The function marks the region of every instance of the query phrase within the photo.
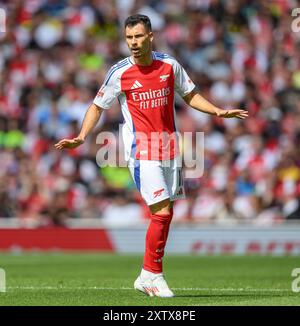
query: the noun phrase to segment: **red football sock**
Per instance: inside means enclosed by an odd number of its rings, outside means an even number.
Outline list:
[[[162,259],[164,255],[164,250],[168,236],[170,224],[173,216],[173,211],[171,208],[170,214],[151,214],[151,220],[147,231],[146,238],[146,248],[144,258],[144,263],[143,267],[144,269],[153,273],[162,273]]]

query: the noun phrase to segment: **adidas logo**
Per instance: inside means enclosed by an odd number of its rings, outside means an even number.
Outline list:
[[[140,82],[136,80],[132,86],[131,89],[135,89],[143,87],[143,86]]]

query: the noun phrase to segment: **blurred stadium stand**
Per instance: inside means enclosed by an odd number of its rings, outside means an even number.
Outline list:
[[[279,225],[288,220],[300,220],[300,32],[296,33],[291,30],[291,10],[300,6],[300,2],[291,0],[254,1],[246,0],[166,0],[162,1],[52,0],[0,1],[0,7],[7,11],[7,32],[0,34],[0,212],[2,227],[16,225],[39,226],[70,225],[76,220],[83,225],[108,225],[119,226],[140,224],[147,219],[147,210],[135,188],[126,168],[98,168],[95,158],[98,148],[95,139],[100,130],[112,130],[117,134],[122,118],[118,103],[106,113],[85,145],[71,152],[58,152],[52,145],[62,137],[71,137],[77,134],[86,109],[93,99],[109,67],[128,54],[123,38],[123,21],[129,14],[138,12],[148,14],[153,22],[156,49],[174,56],[182,63],[205,97],[221,107],[245,108],[251,113],[247,121],[223,120],[199,113],[187,107],[180,99],[175,100],[180,131],[205,131],[205,170],[203,178],[186,180],[187,199],[176,202],[174,223],[253,224],[257,226]],[[182,144],[187,147],[196,145]]]

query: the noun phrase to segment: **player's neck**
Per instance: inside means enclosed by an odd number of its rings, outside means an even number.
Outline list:
[[[142,66],[150,66],[152,64],[153,60],[152,56],[152,52],[151,52],[145,56],[137,58],[133,57],[133,60],[135,64]]]

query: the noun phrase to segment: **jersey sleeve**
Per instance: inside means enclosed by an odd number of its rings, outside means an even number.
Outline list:
[[[93,101],[93,103],[100,107],[104,109],[109,109],[111,106],[115,98],[119,96],[121,92],[120,74],[118,70],[113,66],[109,71],[106,76],[104,81],[97,94]]]
[[[173,70],[174,68],[175,82],[175,91],[182,97],[183,97],[191,92],[195,87],[195,85],[186,72],[182,66],[175,60],[174,59]]]

